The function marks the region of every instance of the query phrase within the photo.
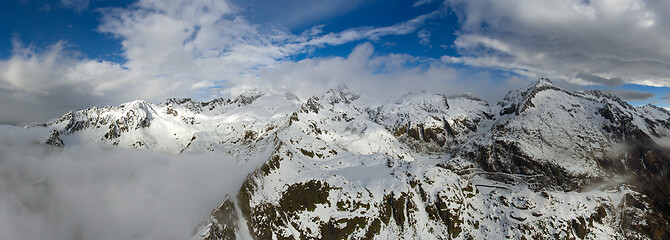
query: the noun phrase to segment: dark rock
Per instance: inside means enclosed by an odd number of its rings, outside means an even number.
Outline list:
[[[60,134],[59,131],[54,129],[55,130],[52,130],[48,138],[45,143],[46,144],[61,148],[65,147],[64,146],[63,140],[60,138]]]

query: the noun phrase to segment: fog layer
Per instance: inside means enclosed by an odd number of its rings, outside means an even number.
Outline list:
[[[236,159],[224,154],[206,154],[194,156],[175,156],[162,153],[115,148],[111,149],[96,145],[82,146],[70,146],[61,150],[40,144],[44,129],[28,129],[0,125],[0,239],[187,239],[192,236],[194,230],[227,195],[236,191],[248,172],[255,168],[254,162],[239,166]]]

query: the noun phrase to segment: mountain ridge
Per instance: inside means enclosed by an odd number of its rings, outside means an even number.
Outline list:
[[[225,151],[238,157],[240,165],[252,154],[265,156],[268,160],[245,180],[237,195],[226,198],[194,237],[205,239],[228,239],[245,236],[258,239],[279,238],[464,238],[508,237],[515,238],[637,238],[660,239],[669,237],[670,195],[663,190],[670,188],[670,154],[665,145],[670,136],[670,112],[654,106],[634,107],[617,97],[600,91],[567,91],[553,85],[550,80],[543,78],[525,88],[512,91],[494,106],[472,95],[447,96],[425,92],[407,94],[380,106],[362,103],[360,97],[344,86],[339,87],[301,101],[297,97],[253,90],[233,99],[218,98],[207,102],[197,102],[190,99],[169,99],[159,104],[135,101],[114,107],[92,108],[69,113],[58,119],[35,126],[49,130],[44,142],[59,147],[88,143],[98,143],[131,148],[159,150],[179,154]]]

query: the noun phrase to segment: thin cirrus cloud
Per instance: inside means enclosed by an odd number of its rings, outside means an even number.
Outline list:
[[[241,9],[253,22],[273,22],[292,29],[308,27],[321,21],[345,14],[361,6],[378,0],[353,0],[343,1],[321,0],[275,0],[271,1],[255,0],[232,0],[232,4]]]
[[[489,0],[447,0],[443,2],[459,17],[461,24],[454,44],[461,56],[443,56],[443,61],[481,67],[502,69],[533,77],[550,76],[567,80],[580,85],[600,84],[605,85],[616,85],[626,83],[631,83],[654,86],[670,86],[670,51],[667,47],[670,43],[670,32],[669,23],[670,5],[667,1],[653,0],[648,1],[632,0],[593,0],[589,1],[567,0],[554,1],[550,0],[529,1],[525,0],[499,1]]]
[[[76,12],[81,12],[89,7],[90,1],[91,0],[61,0],[60,2],[63,7],[69,9],[70,9]],[[47,4],[45,4],[45,10],[49,9],[50,11],[51,7],[51,6]]]
[[[429,4],[437,0],[419,0],[413,3],[412,7],[418,7],[424,5]]]

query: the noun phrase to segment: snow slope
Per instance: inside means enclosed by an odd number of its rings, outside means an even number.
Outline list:
[[[670,111],[653,106],[633,107],[614,96],[597,91],[571,92],[556,87],[546,78],[525,88],[512,91],[497,105],[492,106],[472,95],[448,96],[424,92],[408,94],[382,105],[368,105],[346,87],[328,90],[325,94],[301,100],[292,95],[281,95],[270,92],[251,91],[233,99],[216,99],[209,102],[196,102],[190,99],[172,99],[160,104],[136,101],[114,107],[92,108],[66,114],[62,118],[32,127],[47,129],[51,134],[43,138],[45,143],[66,148],[73,145],[95,144],[169,152],[175,154],[196,154],[204,152],[225,152],[244,162],[251,156],[268,160],[246,178],[237,195],[226,197],[193,238],[210,239],[253,238],[258,239],[383,239],[396,238],[419,239],[502,239],[603,239],[640,238],[659,239],[670,237],[668,196],[670,155]]]

